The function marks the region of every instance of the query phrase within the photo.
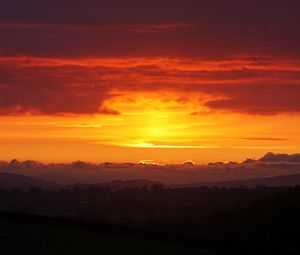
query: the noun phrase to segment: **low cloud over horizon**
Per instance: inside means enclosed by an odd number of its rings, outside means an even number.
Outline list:
[[[150,161],[142,163],[112,163],[106,162],[98,164],[81,161],[75,161],[72,163],[42,163],[30,160],[24,161],[19,161],[15,159],[9,162],[0,161],[0,173],[6,173],[19,174],[38,178],[59,184],[90,183],[100,183],[109,182],[117,180],[148,180],[160,182],[167,184],[209,183],[259,178],[263,178],[286,175],[300,174],[300,154],[295,154],[291,155],[285,154],[280,154],[268,153],[258,160],[248,159],[240,163],[234,162],[220,162],[197,165],[189,161],[181,164],[168,164],[160,165]]]

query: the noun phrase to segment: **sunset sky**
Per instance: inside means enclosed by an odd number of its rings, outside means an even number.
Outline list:
[[[0,158],[7,161],[16,158],[22,160],[31,159],[49,162],[81,160],[96,162],[110,161],[117,162],[138,162],[144,160],[152,160],[159,163],[179,163],[189,160],[199,163],[215,161],[238,161],[248,158],[257,158],[269,151],[287,153],[300,152],[300,1],[294,0],[148,0],[71,1],[1,0],[0,7]]]

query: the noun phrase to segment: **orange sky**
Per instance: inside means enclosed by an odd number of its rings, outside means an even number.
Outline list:
[[[239,161],[249,157],[258,157],[269,151],[287,153],[299,152],[300,131],[296,128],[300,125],[300,36],[299,3],[295,2],[292,7],[273,2],[273,7],[267,9],[259,0],[247,1],[219,1],[217,5],[211,1],[163,1],[140,2],[129,0],[121,0],[119,4],[99,3],[82,4],[75,0],[71,7],[66,1],[54,1],[45,5],[37,4],[34,0],[30,0],[23,4],[13,5],[5,0],[0,9],[0,80],[0,159],[9,160],[14,158],[47,161],[73,161],[78,159],[92,161],[138,162],[142,160],[153,160],[159,163],[179,163],[189,160],[199,163],[214,161]]]
[[[71,161],[79,159],[97,162],[105,161],[124,162],[137,162],[141,160],[153,160],[159,163],[180,163],[187,160],[192,160],[197,163],[203,163],[220,160],[225,161],[239,161],[249,157],[258,157],[269,151],[290,153],[299,151],[300,132],[293,127],[300,125],[300,117],[296,114],[286,113],[268,114],[254,114],[220,109],[214,110],[205,105],[206,100],[216,99],[215,97],[194,91],[184,92],[169,88],[152,91],[135,91],[113,90],[114,95],[103,102],[99,109],[108,109],[119,114],[42,114],[34,111],[2,117],[0,130],[2,143],[1,150],[2,159],[8,160],[13,158],[42,160],[47,162],[54,161]]]

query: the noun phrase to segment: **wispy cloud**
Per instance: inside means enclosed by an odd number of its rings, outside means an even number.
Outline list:
[[[240,139],[246,140],[261,141],[286,141],[289,139],[281,138],[265,137],[244,137],[246,138],[242,138]]]

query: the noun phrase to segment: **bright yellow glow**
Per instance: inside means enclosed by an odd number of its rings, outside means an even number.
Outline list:
[[[121,95],[106,102],[110,108],[118,110],[123,113],[117,116],[101,115],[73,116],[14,116],[1,118],[0,135],[1,142],[0,151],[3,159],[11,159],[15,157],[22,159],[34,159],[46,161],[67,161],[79,159],[94,161],[111,161],[122,162],[126,161],[137,162],[144,159],[153,160],[158,163],[167,162],[183,162],[187,160],[192,160],[196,163],[220,160],[242,160],[246,157],[257,157],[268,151],[292,153],[299,151],[300,132],[290,127],[300,125],[300,117],[296,115],[264,116],[248,115],[218,112],[210,113],[198,102],[205,99],[187,94],[185,96],[194,98],[195,102],[178,97],[170,92],[163,95],[147,93],[147,95],[135,92],[127,96]],[[190,114],[194,112],[201,112],[202,114]],[[262,138],[273,138],[268,140]]]

